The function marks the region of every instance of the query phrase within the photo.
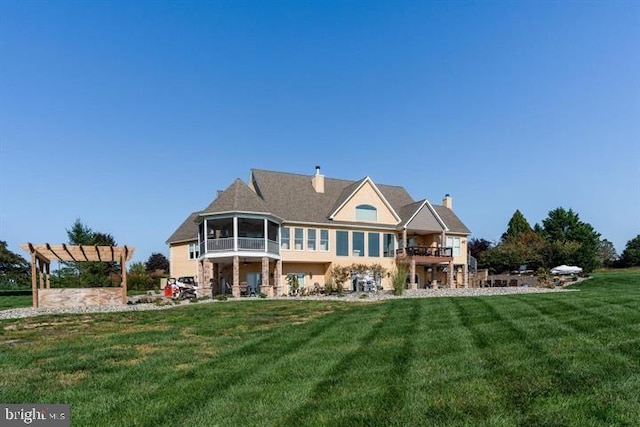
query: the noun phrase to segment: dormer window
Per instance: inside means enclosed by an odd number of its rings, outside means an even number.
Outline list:
[[[373,221],[373,222],[377,221],[377,209],[373,206],[364,204],[356,206],[356,220],[359,221]]]

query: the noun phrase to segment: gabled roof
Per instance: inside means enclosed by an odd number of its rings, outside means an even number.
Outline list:
[[[369,181],[389,207],[400,219],[400,225],[404,226],[424,205],[429,204],[429,210],[449,232],[465,234],[471,234],[468,229],[451,210],[443,206],[431,205],[425,200],[415,202],[402,186],[377,185],[368,177],[355,181],[330,178],[324,178],[324,193],[319,193],[314,190],[312,183],[313,175],[307,175],[252,169],[249,186],[238,178],[204,210],[192,213],[168,239],[167,244],[197,240],[198,229],[197,222],[198,217],[203,215],[226,212],[245,212],[266,213],[289,222],[354,225],[365,224],[358,222],[340,222],[331,220],[331,215],[351,197],[365,182]],[[369,227],[373,224],[365,223]]]
[[[236,179],[226,190],[219,194],[217,198],[201,213],[203,214],[225,212],[246,212],[269,213],[270,209],[264,201],[240,179]]]
[[[422,201],[409,205],[409,209],[404,210],[404,214],[408,217],[404,217],[401,224],[404,228],[431,231],[447,231],[449,230],[446,224],[439,216],[432,205],[427,199],[423,199]]]
[[[400,218],[396,211],[386,199],[382,193],[371,179],[369,176],[355,182],[351,185],[347,186],[342,192],[340,196],[335,202],[334,207],[329,215],[329,219],[333,219],[340,209],[368,182],[380,198],[385,205],[391,212],[398,222]]]
[[[253,187],[271,209],[271,213],[288,221],[294,221],[318,223],[335,223],[329,219],[331,213],[340,205],[339,200],[344,200],[368,178],[356,181],[344,180],[329,178],[324,178],[324,193],[317,193],[312,186],[313,175],[305,175],[252,169],[251,177]],[[389,205],[397,212],[399,208],[414,201],[404,188],[398,186],[376,185],[377,188]]]

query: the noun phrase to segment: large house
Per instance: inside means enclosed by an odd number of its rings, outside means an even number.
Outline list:
[[[304,175],[253,169],[248,184],[238,178],[203,210],[192,213],[167,240],[170,250],[170,269],[173,276],[195,276],[203,293],[231,292],[237,296],[260,292],[268,296],[286,294],[289,290],[287,278],[295,276],[302,287],[324,286],[333,266],[358,264],[381,265],[388,273],[382,276],[381,285],[386,289],[392,288],[391,277],[397,263],[402,262],[408,266],[407,287],[468,287],[467,242],[470,231],[453,212],[451,196],[446,195],[441,205],[433,205],[426,199],[415,201],[403,187],[377,184],[369,176],[357,181],[326,178],[317,166],[314,175]]]

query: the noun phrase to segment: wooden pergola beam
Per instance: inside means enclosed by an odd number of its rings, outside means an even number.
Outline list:
[[[64,249],[71,259],[73,261],[77,262],[76,258],[75,258],[66,245],[67,244],[62,244],[63,249]]]
[[[59,261],[63,261],[61,257],[56,253],[50,245],[51,244],[47,243],[45,245],[47,250],[51,252]]]

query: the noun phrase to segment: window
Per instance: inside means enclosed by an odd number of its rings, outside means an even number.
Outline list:
[[[304,234],[304,229],[300,228],[295,228],[294,231],[294,246],[295,250],[303,250]]]
[[[374,206],[368,205],[360,205],[356,207],[356,220],[361,221],[377,221],[377,210]]]
[[[449,247],[453,248],[453,256],[459,256],[461,252],[461,238],[459,237],[446,237],[446,247]]]
[[[353,256],[363,256],[365,255],[364,250],[364,232],[354,232],[353,231],[352,236]]]
[[[189,259],[195,259],[199,258],[199,248],[197,243],[190,243],[188,247],[189,255]]]
[[[307,250],[314,251],[316,250],[316,230],[314,229],[308,229],[307,232]]]
[[[329,230],[323,229],[324,230],[320,230],[320,250],[323,251],[329,251]]]
[[[348,232],[346,231],[336,231],[336,255],[341,256],[347,256],[349,255]]]
[[[394,257],[395,255],[395,238],[394,234],[389,233],[385,233],[384,235],[383,246],[383,253],[384,257]]]
[[[368,233],[368,256],[371,257],[379,257],[380,255],[380,234],[378,233],[377,233],[372,232]]]
[[[282,227],[281,230],[281,249],[287,250],[290,249],[290,228],[288,227]]]

